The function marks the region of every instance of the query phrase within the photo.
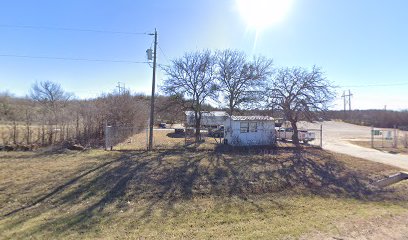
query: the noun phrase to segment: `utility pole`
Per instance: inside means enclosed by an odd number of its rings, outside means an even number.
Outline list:
[[[118,86],[116,86],[118,89],[119,96],[121,93],[121,82],[118,82]]]
[[[343,95],[340,97],[342,97],[344,101],[343,100],[344,104],[344,115],[346,112],[346,98],[345,91],[343,91]]]
[[[154,116],[154,112],[155,92],[155,87],[156,73],[156,69],[157,43],[157,31],[156,28],[154,34],[148,34],[150,35],[154,35],[154,39],[153,66],[152,88],[151,99],[150,119],[149,132],[149,141],[148,150],[152,150],[153,148],[153,134]]]
[[[351,110],[351,96],[353,96],[353,93],[352,95],[350,90],[348,90],[348,94],[346,95],[345,91],[343,91],[343,95],[341,97],[343,98],[344,106],[344,113],[346,113],[347,106],[347,102],[349,106],[348,107],[350,112]],[[348,101],[347,99],[348,96]]]

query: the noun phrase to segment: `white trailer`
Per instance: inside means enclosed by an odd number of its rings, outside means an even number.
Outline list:
[[[276,132],[277,139],[285,141],[288,140],[292,140],[293,133],[293,129],[291,128],[278,128]],[[301,141],[305,143],[315,140],[315,134],[314,132],[310,132],[306,130],[298,130],[298,135],[299,141]]]
[[[276,141],[275,134],[275,125],[273,117],[263,116],[232,116],[225,120],[224,124],[224,143],[234,146],[259,146],[274,145]]]
[[[213,129],[218,129],[224,122],[229,116],[225,111],[204,111],[202,112],[201,123],[201,128],[206,129],[204,128]],[[185,112],[186,118],[186,125],[191,127],[195,127],[195,121],[194,112],[192,111],[187,111]]]

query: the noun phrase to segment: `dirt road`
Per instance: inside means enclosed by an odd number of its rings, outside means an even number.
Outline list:
[[[398,167],[408,170],[408,156],[400,154],[393,154],[369,148],[360,147],[349,142],[351,140],[357,140],[370,141],[370,135],[371,127],[360,126],[341,122],[329,121],[324,122],[310,123],[301,123],[302,126],[306,128],[319,128],[322,123],[323,127],[323,148],[328,150],[353,156]]]

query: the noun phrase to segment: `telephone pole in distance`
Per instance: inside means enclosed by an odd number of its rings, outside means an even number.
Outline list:
[[[155,32],[148,35],[154,35],[154,41],[153,60],[153,71],[152,84],[151,103],[150,115],[149,134],[149,141],[148,150],[152,150],[153,148],[153,136],[154,116],[154,112],[155,92],[155,87],[156,73],[156,69],[157,45],[157,31],[155,28]]]

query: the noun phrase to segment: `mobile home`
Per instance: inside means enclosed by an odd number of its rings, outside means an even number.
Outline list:
[[[224,143],[234,146],[251,146],[270,145],[274,145],[276,141],[275,130],[275,123],[273,117],[263,116],[231,116],[224,121]]]

